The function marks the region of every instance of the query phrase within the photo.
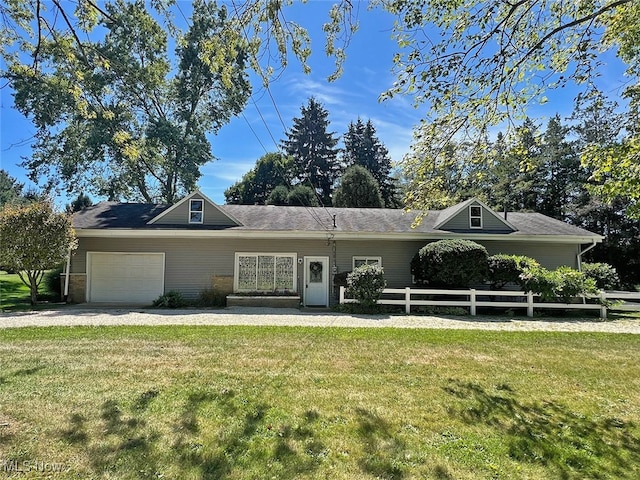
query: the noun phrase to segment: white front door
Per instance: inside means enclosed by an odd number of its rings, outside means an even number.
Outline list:
[[[329,295],[329,257],[304,257],[304,296],[303,300],[305,306],[314,306],[327,307]]]

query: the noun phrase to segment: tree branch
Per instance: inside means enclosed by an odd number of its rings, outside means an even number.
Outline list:
[[[635,0],[618,0],[602,7],[598,10],[590,14],[567,23],[560,25],[549,32],[545,35],[525,53],[521,59],[514,65],[514,70],[518,68],[533,52],[539,49],[552,37],[562,31],[592,20],[617,7],[627,3],[630,3]]]

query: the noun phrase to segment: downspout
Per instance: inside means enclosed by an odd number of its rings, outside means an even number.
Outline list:
[[[582,271],[582,256],[590,250],[594,248],[597,244],[596,240],[592,240],[592,244],[584,250],[578,253],[577,257],[577,261],[578,271]],[[586,305],[586,299],[584,296],[582,299],[582,303]]]
[[[578,253],[577,257],[577,261],[578,271],[582,271],[582,256],[597,245],[597,242],[594,240],[592,240],[592,244],[584,250]]]
[[[70,272],[71,254],[71,250],[68,251],[66,266],[64,291],[63,300],[66,304],[68,298],[70,279]]]

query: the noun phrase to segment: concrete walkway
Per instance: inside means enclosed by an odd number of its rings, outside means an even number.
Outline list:
[[[332,327],[366,327],[499,330],[504,331],[548,331],[625,333],[640,334],[640,318],[619,320],[577,319],[545,319],[501,316],[468,316],[444,317],[413,315],[352,315],[323,310],[311,310],[235,307],[217,310],[180,309],[173,310],[120,307],[104,307],[80,305],[30,312],[0,313],[0,328],[60,326],[167,325],[213,325],[217,326],[234,325]]]

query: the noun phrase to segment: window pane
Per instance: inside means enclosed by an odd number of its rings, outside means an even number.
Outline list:
[[[367,265],[379,265],[379,260],[377,259],[367,259],[366,261]]]
[[[469,220],[471,220],[471,226],[474,227],[481,227],[481,218],[473,217]]]
[[[292,257],[276,257],[275,289],[280,290],[294,290],[294,275],[293,271],[294,263]]]
[[[190,212],[190,223],[202,223],[202,212]]]
[[[471,206],[470,208],[470,212],[471,216],[476,217],[480,217],[481,215],[481,207],[477,206]]]
[[[196,211],[201,212],[203,209],[203,201],[201,200],[191,200],[190,206],[190,210],[192,211]]]
[[[309,282],[312,283],[322,283],[322,274],[323,266],[322,262],[310,262],[309,267],[309,271],[310,275]]]
[[[275,271],[274,264],[274,256],[258,256],[257,279],[257,290],[271,291],[275,289],[274,280],[274,275]]]
[[[257,257],[253,256],[240,256],[238,259],[238,288],[241,290],[256,290],[256,277]]]
[[[361,266],[367,263],[365,259],[355,259],[354,262],[354,267],[356,268]]]

